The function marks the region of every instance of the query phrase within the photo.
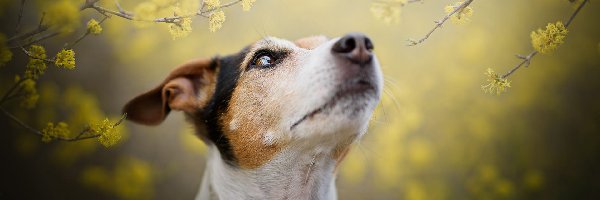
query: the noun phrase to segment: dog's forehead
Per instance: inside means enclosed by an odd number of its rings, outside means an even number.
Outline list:
[[[265,38],[260,40],[254,43],[251,47],[250,51],[253,52],[262,49],[281,50],[294,49],[298,48],[294,43],[288,40],[282,39],[275,37],[267,37]]]
[[[329,40],[327,37],[320,35],[318,36],[312,36],[299,39],[295,41],[295,43],[298,47],[306,49],[313,49],[328,41]]]
[[[275,37],[267,37],[258,41],[251,45],[251,52],[254,51],[267,48],[267,49],[280,50],[306,49],[308,50],[313,49],[326,42],[330,39],[324,36],[310,36],[302,38],[292,41]]]

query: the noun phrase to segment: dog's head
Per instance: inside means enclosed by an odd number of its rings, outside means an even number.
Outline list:
[[[383,84],[378,62],[372,51],[374,46],[369,38],[359,33],[352,33],[340,38],[328,39],[322,36],[304,38],[293,42],[271,37],[260,40],[233,55],[192,61],[176,69],[157,87],[131,100],[124,108],[130,120],[144,125],[155,125],[161,123],[171,110],[183,111],[189,120],[194,123],[202,140],[217,147],[225,160],[232,164],[245,168],[253,168],[261,166],[279,152],[291,145],[298,144],[312,145],[316,148],[331,148],[335,152],[340,153],[351,143],[366,132],[369,119],[379,100]]]

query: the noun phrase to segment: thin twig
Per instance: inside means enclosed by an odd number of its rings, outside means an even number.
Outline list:
[[[97,5],[95,4],[94,4],[90,7],[102,14],[111,14],[125,19],[132,20],[136,20],[138,19],[134,19],[133,15],[127,14],[128,13],[123,13],[116,11],[111,10]]]
[[[31,58],[38,59],[42,60],[49,63],[53,63],[56,61],[53,59],[45,59],[39,58],[35,56],[28,51],[23,47],[20,47],[20,48],[25,54]]]
[[[538,51],[533,50],[529,55],[525,56],[517,55],[518,58],[523,60],[523,61],[519,63],[505,74],[501,76],[504,79],[508,78],[512,74],[523,66],[528,67],[530,64],[533,57],[538,54]],[[584,0],[573,13],[565,24],[565,29],[566,27],[567,29],[574,19],[578,14],[583,7],[589,0]]]
[[[453,11],[449,13],[440,20],[434,21],[436,25],[422,38],[418,40],[409,40],[409,42],[408,46],[414,46],[423,42],[429,38],[437,29],[442,27],[442,26],[451,16],[455,14],[459,11],[465,8],[471,4],[474,0],[466,0],[461,4],[454,9]]]
[[[3,96],[0,100],[0,105],[4,104],[11,96],[14,90],[22,84],[27,78],[24,78],[18,81],[12,86],[11,87]]]
[[[0,107],[0,109],[4,114],[10,118],[15,122],[29,131],[36,134],[40,136],[43,136],[43,133],[36,129],[28,125],[22,121],[18,119],[18,118],[7,111],[2,107]]]
[[[526,56],[518,55],[516,56],[520,59],[522,59],[522,62],[518,63],[515,67],[510,70],[505,74],[500,77],[503,79],[505,79],[512,74],[517,70],[523,66],[527,67],[530,65],[532,57],[533,58],[536,54],[537,56],[538,51],[532,51],[531,53]]]
[[[56,36],[60,34],[60,32],[54,32],[42,36],[38,38],[28,42],[23,45],[14,46],[9,48],[18,48],[31,45],[35,43],[38,43],[42,41]]]
[[[124,19],[135,21],[155,22],[158,23],[175,23],[179,20],[183,18],[188,18],[196,16],[208,17],[206,14],[214,11],[220,9],[226,8],[232,6],[241,2],[243,0],[237,0],[230,2],[214,8],[204,10],[204,4],[196,13],[171,17],[165,17],[157,18],[152,20],[148,20],[135,18],[135,14],[126,11],[119,5],[117,6],[120,11],[111,10],[107,8],[102,7],[96,4],[86,5],[83,6],[82,9],[90,8],[94,9],[100,13],[104,14],[108,14],[123,18]]]
[[[575,17],[583,7],[589,0],[584,0],[574,12],[569,18],[567,22],[565,23],[565,27],[567,27],[571,24]]]
[[[119,0],[115,0],[115,3],[120,13],[127,14],[127,15],[131,15],[132,14],[128,12],[123,9],[118,1]]]
[[[15,122],[24,128],[33,133],[39,136],[44,136],[44,133],[43,133],[37,129],[30,126],[24,122],[19,119],[15,116],[0,106],[0,110],[7,116]],[[53,138],[62,141],[76,141],[94,138],[100,137],[101,135],[102,134],[97,134],[86,136],[82,136],[85,134],[90,132],[91,128],[88,126],[79,132],[77,136],[75,137],[70,138],[66,137],[59,137]],[[119,125],[126,119],[127,115],[126,112],[120,119],[120,120],[113,124],[113,128]]]
[[[67,43],[64,44],[65,49],[71,49],[77,44],[91,33],[89,29],[87,29],[85,33],[78,38],[72,43],[71,44]],[[110,16],[106,16],[98,23],[101,24]]]
[[[16,28],[15,29],[15,33],[18,33],[20,28],[20,24],[22,19],[23,13],[23,11],[25,3],[26,0],[21,0],[21,4],[17,20]]]
[[[19,35],[14,36],[7,40],[7,43],[10,43],[16,41],[25,39],[48,30],[48,27],[46,26],[38,26],[38,28],[32,30]]]
[[[6,43],[11,43],[16,41],[20,41],[26,39],[35,35],[43,32],[47,30],[48,30],[49,27],[43,25],[43,21],[45,16],[45,13],[42,13],[42,16],[40,20],[37,28],[32,30],[12,37],[7,40]]]

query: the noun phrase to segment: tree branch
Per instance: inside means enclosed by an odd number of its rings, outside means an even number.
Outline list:
[[[42,60],[49,63],[53,63],[56,61],[53,59],[44,59],[36,57],[28,51],[23,47],[20,47],[20,48],[25,54],[31,58],[38,59]]]
[[[22,127],[24,128],[30,132],[35,134],[41,137],[44,136],[44,133],[30,126],[24,122],[19,119],[15,116],[0,106],[0,111],[2,111],[4,115],[5,115]],[[97,134],[86,136],[82,136],[85,134],[90,132],[91,128],[88,126],[79,132],[77,136],[72,138],[66,137],[59,137],[53,138],[62,141],[76,141],[94,138],[100,137],[101,135],[102,134]],[[126,112],[117,122],[113,124],[113,128],[119,125],[126,119],[127,115]]]
[[[18,33],[20,28],[20,24],[22,19],[23,13],[23,11],[25,3],[26,0],[21,0],[21,3],[19,12],[17,20],[16,28],[15,29],[15,33]]]
[[[14,90],[20,86],[27,78],[23,78],[15,83],[11,87],[3,96],[0,100],[0,105],[4,104],[8,99],[10,99],[12,94]]]
[[[422,38],[418,40],[415,40],[409,39],[409,43],[408,46],[414,46],[423,42],[429,38],[437,29],[442,27],[442,26],[451,16],[455,14],[459,11],[465,8],[471,4],[474,0],[467,0],[455,8],[452,12],[449,13],[440,20],[434,21],[436,25]]]
[[[89,29],[87,29],[85,33],[78,38],[71,44],[65,43],[64,47],[66,48],[64,49],[71,49],[78,43],[86,37],[91,33]],[[106,16],[98,23],[101,24],[110,16]]]
[[[37,43],[49,38],[54,37],[60,34],[60,32],[54,32],[42,36],[38,38],[28,42],[26,44],[18,46],[12,47],[10,48],[17,48],[31,45],[35,43]]]
[[[48,26],[40,25],[42,26],[38,26],[38,28],[32,30],[19,35],[16,35],[7,40],[7,43],[11,43],[16,41],[25,39],[48,30]]]
[[[91,8],[97,11],[102,14],[108,14],[123,18],[124,19],[135,21],[140,21],[162,23],[174,23],[183,18],[187,18],[197,16],[209,17],[206,14],[214,11],[220,9],[226,8],[232,6],[241,2],[243,0],[236,0],[231,2],[227,3],[215,8],[204,10],[204,3],[201,7],[196,13],[192,14],[178,16],[170,17],[165,17],[157,18],[152,20],[136,19],[135,14],[124,10],[116,0],[115,2],[119,10],[117,11],[102,7],[94,3],[92,4],[87,4],[87,3],[82,6],[82,10],[84,9]]]
[[[506,79],[507,78],[523,66],[528,67],[530,64],[533,57],[538,54],[538,51],[533,50],[529,55],[525,56],[517,55],[518,58],[523,60],[523,61],[519,63],[505,74],[500,77],[504,79]],[[567,22],[565,24],[565,28],[568,28],[569,26],[580,11],[589,0],[584,0],[572,14],[569,18]]]

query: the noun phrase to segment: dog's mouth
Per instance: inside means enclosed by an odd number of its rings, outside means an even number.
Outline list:
[[[374,84],[370,81],[363,79],[353,79],[340,84],[339,88],[335,94],[325,103],[321,106],[306,114],[294,123],[292,125],[289,130],[293,130],[297,126],[306,120],[309,119],[318,114],[331,109],[341,101],[346,100],[357,102],[376,95],[376,88]],[[361,109],[367,104],[358,104],[356,109]]]

